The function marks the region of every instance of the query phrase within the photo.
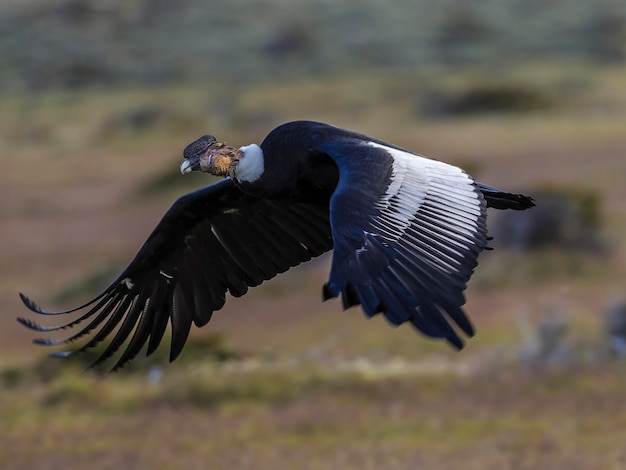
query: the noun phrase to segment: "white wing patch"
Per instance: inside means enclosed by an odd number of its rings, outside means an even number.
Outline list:
[[[484,211],[482,199],[472,179],[458,167],[369,141],[368,145],[382,149],[393,158],[392,180],[386,192],[379,200],[376,207],[380,212],[371,222],[385,239],[402,245],[419,254],[425,262],[441,271],[449,273],[458,272],[462,269],[463,260],[468,251],[480,251],[483,247],[476,246],[477,233],[484,229],[484,224],[481,220]]]

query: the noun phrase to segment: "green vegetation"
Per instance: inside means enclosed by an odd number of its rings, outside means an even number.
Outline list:
[[[0,463],[4,466],[46,467],[46,462],[57,461],[78,467],[94,461],[100,454],[116,461],[131,451],[135,466],[173,467],[193,457],[193,469],[206,465],[240,464],[252,458],[256,469],[307,461],[300,469],[341,465],[345,468],[367,468],[390,462],[403,466],[419,463],[431,465],[464,464],[473,468],[531,467],[584,461],[595,467],[620,466],[622,432],[626,419],[623,391],[626,381],[622,367],[532,373],[516,366],[471,376],[421,373],[394,376],[332,371],[323,365],[280,369],[262,367],[246,371],[244,363],[222,368],[204,360],[168,371],[158,383],[149,383],[144,376],[133,377],[115,375],[102,379],[67,369],[45,388],[30,382],[10,390],[17,393],[8,405],[5,400],[0,407],[0,416],[5,427]],[[20,449],[23,442],[38,442],[26,455]]]

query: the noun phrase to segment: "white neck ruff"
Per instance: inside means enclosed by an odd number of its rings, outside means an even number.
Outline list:
[[[235,177],[238,181],[245,182],[253,182],[259,179],[262,175],[264,171],[264,156],[261,147],[256,144],[251,144],[249,145],[240,147],[239,150],[243,153],[243,157],[239,161],[235,170]]]

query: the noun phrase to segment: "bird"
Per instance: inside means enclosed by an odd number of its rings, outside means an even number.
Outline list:
[[[82,347],[51,354],[64,357],[108,342],[90,367],[98,366],[118,353],[112,371],[121,368],[146,348],[146,356],[155,352],[170,324],[171,334],[169,361],[174,361],[182,351],[192,326],[203,327],[226,302],[226,293],[238,298],[253,287],[333,249],[329,278],[322,288],[322,300],[340,297],[343,310],[359,305],[368,318],[381,313],[392,326],[408,323],[425,336],[444,340],[460,351],[464,346],[466,337],[474,337],[474,327],[464,311],[466,286],[477,264],[479,253],[488,247],[487,208],[523,210],[535,205],[531,196],[506,192],[480,183],[456,166],[420,155],[390,143],[353,131],[314,121],[292,121],[276,127],[261,143],[236,147],[207,134],[192,142],[183,151],[182,173],[201,172],[223,177],[217,182],[180,197],[165,214],[131,262],[113,282],[97,296],[77,307],[61,311],[46,311],[21,292],[19,296],[28,309],[44,316],[75,314],[77,318],[57,326],[46,326],[23,316],[17,320],[26,327],[44,333],[76,327],[76,333],[64,339],[35,338],[34,344],[53,346],[83,341]]]

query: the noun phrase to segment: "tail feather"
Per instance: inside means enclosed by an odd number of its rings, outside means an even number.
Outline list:
[[[492,207],[496,209],[503,209],[524,210],[533,207],[535,204],[533,198],[531,197],[520,194],[516,194],[505,192],[489,186],[477,182],[478,187],[482,193],[486,201],[488,207]]]

